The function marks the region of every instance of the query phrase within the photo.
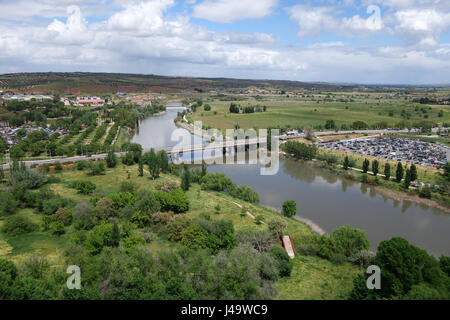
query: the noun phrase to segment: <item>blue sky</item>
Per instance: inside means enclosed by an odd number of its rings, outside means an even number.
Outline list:
[[[409,84],[450,84],[450,0],[327,0],[315,1],[275,0],[30,0],[5,1],[0,0],[0,73],[47,71],[73,71],[118,72],[209,77],[223,77],[364,83]]]

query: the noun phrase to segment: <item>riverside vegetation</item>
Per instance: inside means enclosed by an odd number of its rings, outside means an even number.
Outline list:
[[[246,186],[236,186],[231,179],[220,173],[208,173],[206,166],[192,169],[169,164],[166,153],[151,151],[143,155],[139,145],[129,144],[128,155],[119,160],[110,154],[107,161],[81,161],[75,164],[29,169],[17,162],[3,176],[0,197],[0,299],[376,299],[380,298],[409,299],[424,298],[449,299],[449,258],[443,256],[438,260],[400,238],[383,241],[375,254],[369,251],[369,242],[364,232],[346,225],[327,235],[315,235],[306,225],[289,217],[295,212],[295,203],[285,202],[285,216],[258,205],[258,194]],[[365,289],[365,267],[373,262],[381,266],[383,290],[375,292]],[[67,277],[65,271],[68,265],[78,265],[82,271],[82,290],[69,290],[65,285]],[[280,237],[283,233],[291,235],[297,251],[296,259],[290,260],[281,245]]]

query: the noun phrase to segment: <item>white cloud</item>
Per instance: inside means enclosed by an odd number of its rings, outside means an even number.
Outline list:
[[[317,37],[324,33],[332,33],[350,37],[357,35],[366,35],[384,30],[385,26],[381,15],[380,8],[376,6],[369,6],[367,9],[368,18],[364,18],[359,15],[355,15],[349,18],[345,17],[341,18],[336,15],[336,8],[332,7],[313,7],[305,5],[297,5],[287,9],[291,19],[299,24],[299,30],[298,34],[300,38],[307,36],[312,36]]]
[[[45,40],[50,41],[73,45],[78,45],[86,43],[92,40],[92,33],[88,29],[88,24],[86,20],[82,16],[80,8],[77,6],[71,6],[67,8],[68,18],[66,24],[60,21],[55,19],[47,28],[48,32]]]
[[[450,13],[440,12],[434,9],[426,9],[424,10],[412,9],[402,10],[395,13],[395,17],[397,21],[395,28],[395,31],[398,36],[408,39],[408,40],[418,42],[425,45],[437,45],[437,40],[440,34],[450,27]]]
[[[252,0],[218,0],[214,1],[210,0],[206,0],[201,3],[194,6],[193,11],[193,17],[200,18],[215,22],[224,23],[230,23],[236,21],[247,19],[252,19],[263,18],[271,13],[278,3],[278,0],[260,0],[256,1]]]

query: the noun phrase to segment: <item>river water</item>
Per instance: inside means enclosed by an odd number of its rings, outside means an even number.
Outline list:
[[[260,165],[236,164],[213,165],[208,167],[208,172],[221,172],[232,178],[236,184],[245,184],[259,193],[261,205],[279,210],[284,200],[296,200],[298,217],[310,220],[329,233],[334,229],[346,224],[365,230],[374,250],[381,241],[397,236],[403,237],[413,244],[436,256],[443,254],[450,255],[450,216],[441,210],[408,201],[397,201],[377,193],[373,187],[338,176],[323,169],[313,167],[302,162],[288,159],[281,159],[279,172],[275,175],[269,176],[260,176]],[[173,146],[178,142],[170,140],[172,133],[177,129],[173,121],[180,109],[169,109],[165,115],[158,117],[151,117],[141,122],[139,134],[134,135],[132,141],[143,145],[144,149]],[[188,131],[184,130],[186,137],[192,138]],[[175,104],[170,107],[179,106]]]

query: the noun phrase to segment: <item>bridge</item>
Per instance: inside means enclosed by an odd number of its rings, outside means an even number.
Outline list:
[[[257,148],[261,145],[267,145],[267,137],[262,137],[258,138],[234,140],[229,139],[202,144],[196,144],[194,145],[190,144],[182,146],[168,147],[162,148],[155,151],[165,150],[169,155],[178,154],[186,152],[193,152],[209,150],[218,150],[222,149],[224,153],[228,150],[229,152],[233,148],[237,149],[238,147],[242,147],[246,149],[253,145],[257,147]]]

